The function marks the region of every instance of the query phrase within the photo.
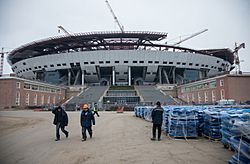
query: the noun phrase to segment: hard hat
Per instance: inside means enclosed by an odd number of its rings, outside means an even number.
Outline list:
[[[86,105],[85,103],[83,106],[83,109],[87,109],[88,107],[87,103]]]

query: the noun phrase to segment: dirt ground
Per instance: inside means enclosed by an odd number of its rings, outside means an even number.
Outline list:
[[[135,117],[131,112],[120,114],[112,112],[100,112],[100,117],[96,117],[96,126],[93,127],[94,134],[92,139],[88,138],[86,142],[81,142],[80,112],[68,112],[69,116],[69,125],[66,129],[70,131],[68,139],[61,133],[62,140],[55,142],[55,127],[52,123],[53,119],[53,114],[49,112],[17,111],[0,111],[0,164],[40,164],[79,164],[83,163],[100,164],[129,164],[133,163],[140,164],[159,164],[163,163],[174,164],[201,164],[218,164],[226,163],[231,157],[233,153],[223,148],[222,144],[218,142],[213,142],[206,139],[174,140],[170,139],[163,134],[162,141],[150,141],[152,123]]]

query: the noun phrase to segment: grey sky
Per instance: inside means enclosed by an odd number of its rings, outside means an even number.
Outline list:
[[[241,63],[242,70],[246,72],[250,72],[250,14],[250,0],[108,0],[122,25],[129,31],[151,31],[168,32],[168,40],[197,32],[203,29],[208,28],[207,32],[181,44],[181,46],[195,49],[218,48],[234,48],[234,43],[246,42],[246,48],[239,51],[240,59],[245,61]],[[0,47],[4,47],[7,52],[29,42],[57,35],[57,25],[63,25],[68,31],[77,33],[79,32],[102,31],[119,30],[112,17],[105,3],[105,0],[0,0]],[[10,67],[5,64],[4,73],[10,73]],[[173,42],[178,40],[171,40]]]

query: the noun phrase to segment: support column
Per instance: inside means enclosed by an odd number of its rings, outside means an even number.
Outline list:
[[[85,78],[84,70],[82,70],[82,86],[86,85],[85,84],[84,82]]]
[[[172,74],[173,80],[173,84],[177,83],[176,82],[175,73],[176,67],[173,67]]]
[[[71,83],[71,72],[72,71],[68,70],[68,84],[70,87]]]
[[[128,70],[128,85],[131,86],[131,67],[129,65]]]
[[[114,87],[115,83],[115,67],[112,67],[112,84]]]
[[[162,78],[161,74],[162,70],[162,67],[159,67],[159,83],[162,84]]]

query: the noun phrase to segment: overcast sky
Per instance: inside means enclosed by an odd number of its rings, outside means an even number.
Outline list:
[[[228,48],[233,49],[235,42],[239,43],[246,42],[246,48],[239,50],[240,60],[244,60],[241,64],[242,71],[250,73],[250,0],[109,0],[110,3],[120,22],[127,31],[156,31],[168,33],[168,41],[173,43],[179,41],[180,36],[184,37],[200,31],[204,29],[208,29],[208,31],[192,39],[182,43],[181,46],[196,49],[219,48]],[[0,0],[0,48],[4,47],[5,51],[9,51],[24,44],[37,40],[58,35],[57,25],[61,25],[70,32],[75,33],[82,32],[119,30],[109,10],[106,5],[105,0]],[[11,73],[10,67],[5,61],[4,73]]]

